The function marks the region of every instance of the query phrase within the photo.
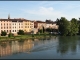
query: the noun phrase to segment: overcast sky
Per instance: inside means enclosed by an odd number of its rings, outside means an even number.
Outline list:
[[[10,17],[13,18],[23,18],[31,20],[40,20],[45,21],[46,19],[50,19],[54,21],[58,18],[63,17],[65,17],[69,20],[71,20],[71,18],[76,18],[77,20],[80,16],[80,1],[0,1],[0,18],[7,18],[9,13],[10,15]]]

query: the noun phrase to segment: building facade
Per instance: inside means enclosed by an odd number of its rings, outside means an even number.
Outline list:
[[[11,26],[11,33],[16,34],[18,34],[16,33],[20,30],[23,30],[23,21],[20,19],[9,19],[12,21]]]
[[[45,21],[47,22],[39,21],[33,21],[25,19],[17,18],[19,19],[15,18],[17,19],[10,19],[10,16],[8,16],[8,19],[0,19],[0,35],[2,30],[3,31],[7,32],[7,34],[11,33],[16,34],[18,34],[16,33],[20,30],[23,30],[25,32],[32,32],[33,31],[35,35],[38,31],[38,29],[43,29],[44,26],[44,29],[49,28],[58,29],[59,26],[55,23],[49,20]]]
[[[34,22],[29,20],[23,20],[23,28],[24,32],[31,32],[33,30],[34,26]]]
[[[11,21],[8,19],[0,19],[0,33],[3,31],[7,32],[9,34],[11,31]]]

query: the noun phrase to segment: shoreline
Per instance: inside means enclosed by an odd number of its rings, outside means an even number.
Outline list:
[[[20,35],[11,37],[1,36],[0,38],[0,42],[5,41],[11,41],[20,40],[23,41],[21,40],[33,39],[42,39],[52,37],[56,35],[49,35],[51,34],[46,35],[42,34],[44,35]]]

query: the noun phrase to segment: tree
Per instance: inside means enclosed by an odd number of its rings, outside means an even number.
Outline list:
[[[78,23],[79,27],[77,28],[79,29],[78,33],[80,36],[80,19],[79,17]]]
[[[64,17],[61,17],[59,21],[58,22],[59,28],[59,32],[62,33],[60,34],[65,36],[69,34],[68,33],[70,28],[70,24],[68,20]]]
[[[43,33],[43,29],[38,29],[38,32]]]
[[[23,30],[19,30],[18,35],[24,35],[24,31]]]
[[[14,36],[11,32],[10,34],[9,32],[8,37],[13,37]]]
[[[51,28],[46,28],[46,30],[47,32],[51,32]]]
[[[8,34],[4,31],[2,31],[1,34],[1,36],[6,36]]]
[[[73,18],[72,18],[70,22],[70,29],[69,33],[72,37],[72,35],[76,35],[78,33],[79,29],[78,30],[79,26],[77,19]]]
[[[43,34],[45,31],[45,29],[43,25],[43,29],[42,27],[43,30]]]

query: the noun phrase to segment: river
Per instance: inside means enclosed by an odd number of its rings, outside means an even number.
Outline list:
[[[32,39],[17,41],[10,41],[0,42],[0,59],[80,59],[80,36],[74,36],[70,37],[70,36],[65,37],[59,36],[55,36],[53,37],[41,39]]]

